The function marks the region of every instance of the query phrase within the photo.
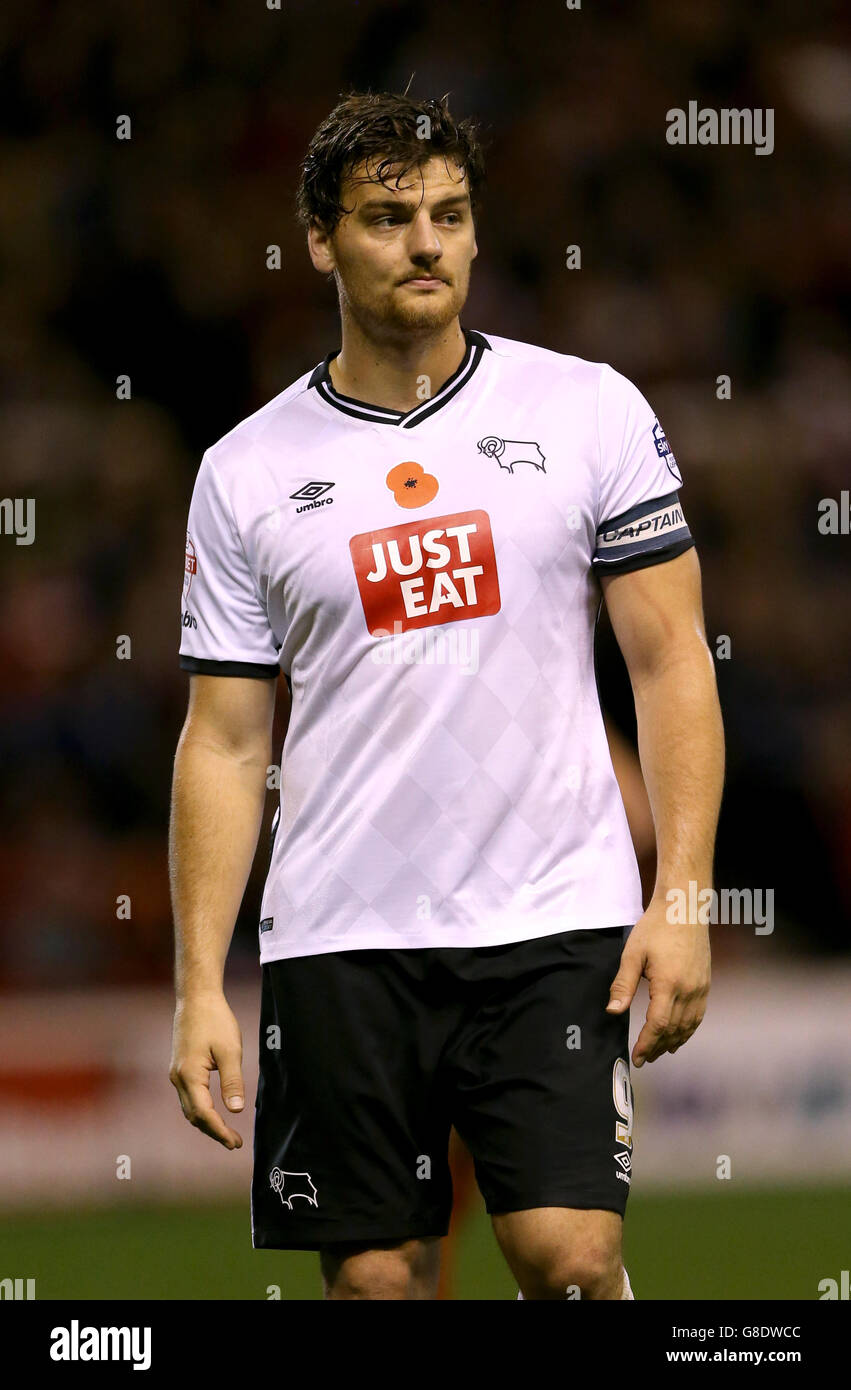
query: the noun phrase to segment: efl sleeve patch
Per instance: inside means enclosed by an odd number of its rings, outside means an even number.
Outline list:
[[[269,622],[267,610],[244,550],[230,500],[209,456],[205,454],[197,474],[189,511],[181,613],[180,667],[190,673],[228,676],[273,677],[279,676],[278,643]]]
[[[595,571],[621,573],[675,557],[695,544],[684,516],[678,493],[674,492],[638,504],[620,515],[603,522],[597,529],[595,551],[592,562]]]

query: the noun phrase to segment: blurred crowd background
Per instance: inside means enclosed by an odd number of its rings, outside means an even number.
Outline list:
[[[202,450],[340,344],[334,290],[312,270],[293,208],[299,163],[313,130],[344,90],[371,87],[435,97],[449,91],[453,113],[478,118],[487,142],[488,183],[465,325],[611,364],[634,380],[658,411],[685,478],[682,498],[702,562],[709,643],[729,636],[730,655],[716,661],[728,741],[728,774],[717,856],[717,886],[775,890],[773,937],[732,926],[715,929],[716,958],[829,956],[847,951],[851,900],[851,605],[848,601],[848,537],[819,531],[819,502],[849,488],[851,352],[848,343],[851,114],[849,11],[825,0],[797,6],[715,0],[561,4],[285,0],[279,11],[258,0],[82,3],[6,0],[1,13],[0,258],[1,496],[36,499],[35,544],[0,535],[0,826],[0,989],[166,982],[172,968],[166,837],[172,759],[187,705],[188,676],[177,667],[185,521]],[[775,109],[775,151],[666,144],[666,110],[688,104]],[[629,684],[606,627],[599,635],[600,686],[608,714],[629,739],[634,733]],[[232,969],[253,973],[264,840],[240,917]],[[267,246],[281,246],[282,269],[266,269]],[[567,246],[581,247],[581,269],[566,269]],[[132,638],[132,659],[116,659],[119,636]],[[132,139],[116,139],[118,117],[131,117]],[[131,897],[131,919],[115,916],[120,894]],[[718,376],[731,377],[731,399],[717,399]],[[132,399],[116,398],[117,377],[128,376]]]

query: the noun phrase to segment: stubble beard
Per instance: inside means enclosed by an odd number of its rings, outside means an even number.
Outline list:
[[[457,281],[447,286],[448,292],[436,291],[442,302],[438,304],[424,302],[428,291],[422,296],[423,302],[419,302],[415,292],[396,290],[390,294],[379,298],[368,294],[353,293],[338,280],[338,292],[341,314],[349,314],[367,336],[379,340],[394,340],[409,338],[413,335],[427,337],[438,336],[458,317],[466,301],[469,287],[469,271],[462,285]]]

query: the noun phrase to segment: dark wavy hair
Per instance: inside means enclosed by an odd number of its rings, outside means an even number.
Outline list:
[[[439,100],[417,100],[405,94],[352,92],[344,96],[315,131],[303,162],[296,202],[298,218],[306,227],[315,224],[331,234],[347,210],[339,198],[343,182],[360,163],[366,164],[364,179],[375,179],[388,186],[392,170],[396,172],[392,181],[397,187],[407,172],[437,155],[453,160],[465,170],[473,210],[478,208],[486,174],[478,126],[470,119],[456,121],[449,112],[447,93]],[[429,137],[422,137],[422,117],[428,117]]]

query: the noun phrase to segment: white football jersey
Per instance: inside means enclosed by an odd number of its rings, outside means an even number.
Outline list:
[[[467,329],[464,361],[438,391],[404,414],[337,394],[325,360],[210,447],[198,470],[189,515],[179,664],[189,672],[269,678],[285,672],[292,702],[259,935],[262,961],[347,949],[491,946],[569,930],[632,925],[642,913],[640,881],[626,816],[610,758],[595,678],[594,633],[602,596],[596,577],[669,560],[693,544],[676,490],[683,480],[655,414],[636,387],[611,367]]]

